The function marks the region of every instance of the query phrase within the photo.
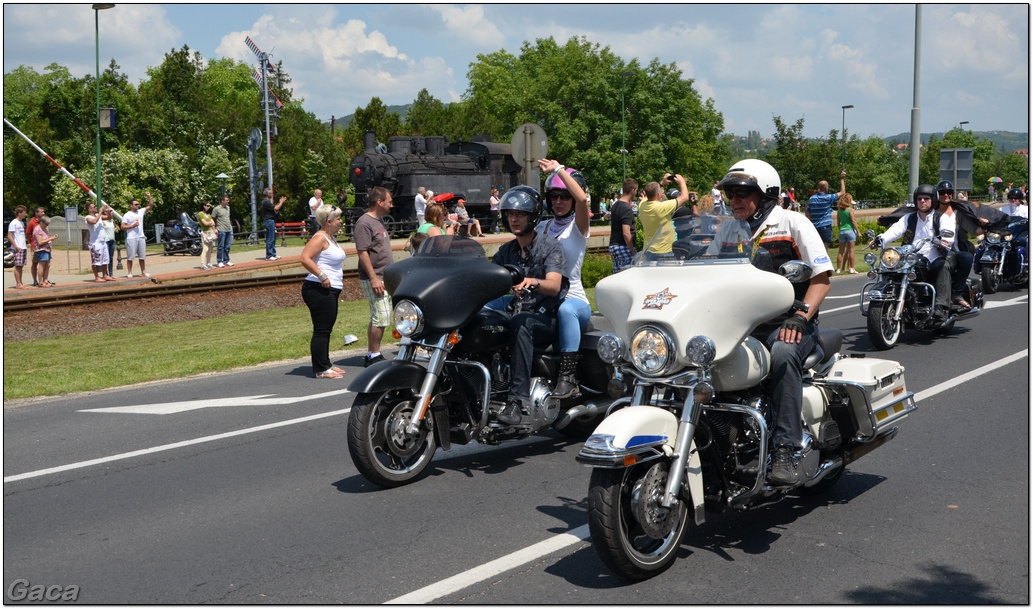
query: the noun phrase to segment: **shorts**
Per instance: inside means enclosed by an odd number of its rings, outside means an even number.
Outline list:
[[[101,242],[96,242],[90,246],[91,266],[107,266],[110,260],[109,254],[106,241],[99,241]]]
[[[40,261],[40,257],[39,256],[40,252],[35,250],[33,250],[32,257],[32,263],[35,264],[39,262]]]
[[[384,328],[392,325],[393,321],[393,308],[390,294],[386,290],[382,297],[376,296],[372,288],[371,280],[360,280],[360,284],[370,306],[370,311],[371,317],[370,326]]]
[[[35,255],[39,263],[40,262],[48,262],[52,259],[52,255],[50,251],[38,251]]]
[[[24,249],[15,249],[13,256],[13,266],[19,267],[24,265],[26,261],[26,257],[27,251]]]
[[[841,229],[839,234],[838,243],[856,243],[856,235],[852,229],[848,229],[844,230]]]
[[[608,248],[612,260],[613,272],[615,273],[631,264],[632,260],[632,256],[629,248],[625,245],[617,245],[611,244]]]
[[[126,244],[127,260],[133,260],[137,258],[144,261],[146,258],[146,239],[137,237],[135,238],[126,239]]]
[[[823,243],[828,244],[832,244],[832,228],[830,224],[829,226],[815,227]]]

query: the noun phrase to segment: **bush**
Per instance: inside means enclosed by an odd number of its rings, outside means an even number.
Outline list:
[[[581,276],[582,284],[585,289],[594,288],[599,280],[612,274],[612,262],[609,255],[601,254],[586,254],[585,258],[582,265]]]

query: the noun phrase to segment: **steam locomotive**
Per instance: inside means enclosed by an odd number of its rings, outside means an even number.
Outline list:
[[[405,236],[418,227],[414,200],[420,186],[436,193],[453,193],[466,199],[466,207],[471,216],[481,219],[489,216],[491,190],[496,187],[500,193],[520,184],[522,166],[511,156],[511,145],[492,142],[488,136],[475,136],[472,141],[447,144],[444,136],[399,136],[390,138],[388,146],[376,143],[375,133],[368,131],[364,134],[364,151],[352,160],[349,167],[349,179],[355,189],[355,207],[347,209],[346,230],[366,208],[366,195],[373,187],[385,187],[393,196],[393,213],[383,221],[393,236]],[[537,183],[539,170],[535,167],[531,183]]]

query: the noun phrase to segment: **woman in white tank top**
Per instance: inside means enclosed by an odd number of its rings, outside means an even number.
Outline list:
[[[302,297],[309,309],[313,325],[313,333],[310,344],[310,350],[313,370],[317,378],[342,378],[344,370],[332,364],[329,354],[330,336],[338,314],[338,300],[343,287],[343,275],[342,264],[345,259],[345,253],[333,236],[342,228],[342,212],[337,206],[323,205],[316,212],[315,218],[320,228],[309,240],[300,256],[301,264],[310,273],[303,282]]]

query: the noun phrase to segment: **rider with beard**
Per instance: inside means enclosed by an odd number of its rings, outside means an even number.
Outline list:
[[[511,383],[507,403],[498,416],[499,421],[508,425],[520,423],[522,414],[531,413],[530,385],[533,356],[535,346],[544,348],[556,340],[558,332],[557,314],[570,283],[564,274],[566,266],[563,248],[557,240],[547,234],[539,234],[534,230],[541,219],[543,211],[542,199],[537,190],[528,186],[517,186],[504,193],[499,205],[503,225],[515,235],[515,239],[501,246],[492,259],[495,264],[504,265],[512,264],[522,269],[525,276],[521,282],[512,286],[516,296],[505,296],[486,305],[495,310],[510,310],[513,316],[511,323]]]
[[[933,319],[941,323],[949,317],[953,263],[949,254],[953,244],[956,231],[956,218],[952,215],[945,215],[933,211],[933,201],[935,197],[935,188],[929,184],[921,184],[914,190],[913,199],[917,211],[906,215],[898,220],[872,242],[869,247],[881,247],[883,243],[889,243],[903,237],[902,243],[909,244],[919,239],[928,239],[917,252],[929,262],[925,275],[927,280],[932,279],[936,292]],[[952,231],[952,237],[939,239],[938,234],[944,231]]]
[[[834,269],[818,231],[805,216],[779,207],[780,177],[773,167],[764,161],[747,159],[733,165],[719,184],[735,218],[749,222],[755,247],[762,247],[768,251],[774,273],[785,261],[799,259],[813,266],[813,275],[808,283],[795,285],[796,299],[809,305],[808,311],[794,311],[768,322],[757,329],[754,335],[768,344],[771,354],[770,385],[773,413],[772,445],[775,449],[768,481],[777,485],[793,485],[799,481],[799,451],[802,447],[803,362],[816,346],[818,327],[817,317],[819,307],[830,290],[830,278]]]

